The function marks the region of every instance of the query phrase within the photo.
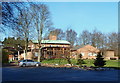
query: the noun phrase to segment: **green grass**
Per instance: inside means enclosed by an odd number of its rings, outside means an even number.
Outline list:
[[[117,64],[120,64],[120,61],[116,60],[106,60],[106,64],[105,67],[120,67],[120,65]]]
[[[55,64],[60,64],[61,65],[69,63],[66,61],[68,60],[62,59],[48,59],[50,60],[46,60],[42,61],[42,63]],[[118,64],[120,64],[120,61],[116,60],[106,60],[106,65],[103,67],[120,67]],[[84,60],[85,64],[81,64],[83,65],[90,66],[94,66],[93,62],[94,64],[94,60]],[[72,64],[76,65],[77,61],[78,60],[72,59],[71,60]]]

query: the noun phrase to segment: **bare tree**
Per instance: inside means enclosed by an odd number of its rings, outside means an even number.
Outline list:
[[[105,34],[103,34],[100,36],[101,40],[100,42],[101,50],[102,51],[104,52],[107,48],[106,44],[107,45],[108,38],[107,40],[107,35]]]
[[[91,34],[88,30],[84,30],[79,36],[79,42],[80,40],[83,45],[90,44],[91,42]]]
[[[16,27],[17,36],[20,37],[25,40],[25,56],[27,56],[28,44],[30,37],[32,27],[31,26],[33,25],[31,25],[34,15],[30,10],[29,12],[29,7],[28,7],[23,10],[21,10],[21,12],[19,16],[18,20],[17,24],[18,22],[18,27]]]
[[[25,56],[27,56],[28,42],[28,41],[30,37],[30,33],[31,23],[33,18],[33,14],[32,13],[29,9],[30,9],[28,5],[30,4],[28,3],[23,3],[19,2],[19,3],[14,2],[8,3],[10,2],[6,2],[2,4],[2,17],[3,19],[2,24],[5,26],[10,27],[10,29],[11,29],[15,32],[13,32],[14,34],[12,35],[19,37],[20,37],[25,40]]]
[[[44,4],[40,4],[36,3],[38,4],[31,4],[32,11],[36,14],[34,16],[34,20],[35,26],[34,27],[37,33],[37,37],[39,50],[38,60],[40,63],[41,55],[42,57],[41,52],[42,47],[41,46],[41,42],[43,38],[43,36],[45,33],[45,32],[49,31],[49,29],[52,23],[51,22],[50,17],[50,13],[48,7]]]
[[[115,50],[115,55],[118,55],[118,33],[114,32],[110,33],[108,35],[108,40],[107,47],[112,50]]]
[[[19,2],[20,3],[16,2],[2,2],[2,24],[6,26],[7,26],[7,30],[9,28],[10,29],[14,29],[17,24],[18,20],[18,15],[22,12],[20,11],[26,7],[25,3]]]
[[[62,29],[55,29],[49,32],[51,33],[49,34],[56,35],[58,40],[64,40],[65,38],[65,34]]]
[[[103,44],[101,44],[103,40],[102,37],[102,33],[99,31],[95,29],[96,30],[93,30],[91,37],[91,41],[93,46],[99,48],[101,48],[101,45]]]
[[[72,47],[76,42],[77,37],[77,33],[73,30],[71,29],[67,29],[65,33],[66,33],[66,40],[70,42],[71,44]]]

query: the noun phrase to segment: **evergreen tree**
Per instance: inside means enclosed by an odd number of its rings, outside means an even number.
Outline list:
[[[14,37],[7,37],[9,38],[5,38],[3,42],[5,48],[6,47],[13,47],[17,49],[18,49],[18,43],[22,48],[26,46],[24,46],[25,41],[19,38],[15,39]]]
[[[8,63],[9,59],[8,60],[8,55],[11,53],[6,51],[8,50],[4,49],[2,51],[2,63]]]
[[[82,64],[84,64],[84,62],[82,58],[82,54],[79,54],[78,56],[77,65],[80,65],[81,68]]]
[[[101,54],[102,53],[98,53],[97,57],[94,63],[95,66],[100,67],[102,67],[107,64],[104,62],[107,62],[102,59],[104,59]]]

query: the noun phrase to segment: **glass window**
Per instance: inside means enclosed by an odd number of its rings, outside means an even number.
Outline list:
[[[38,56],[38,54],[39,53],[35,52],[35,56]]]
[[[94,52],[93,56],[97,56],[96,52],[95,54]]]
[[[82,54],[83,57],[84,55],[84,53],[80,53]]]
[[[29,60],[26,61],[29,62],[33,62],[35,61]]]
[[[92,53],[88,53],[88,56],[92,56]]]
[[[26,60],[23,60],[23,62],[26,62]]]

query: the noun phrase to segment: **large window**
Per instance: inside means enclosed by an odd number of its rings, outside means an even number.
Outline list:
[[[92,56],[92,53],[88,53],[88,56]]]
[[[80,53],[82,54],[83,57],[84,55],[84,53]]]
[[[53,51],[48,51],[47,54],[49,55],[53,55]]]
[[[38,56],[38,52],[35,52],[35,56]]]
[[[29,60],[26,61],[29,62],[33,62],[35,61]]]
[[[93,56],[97,56],[96,52],[95,54],[94,52]]]

